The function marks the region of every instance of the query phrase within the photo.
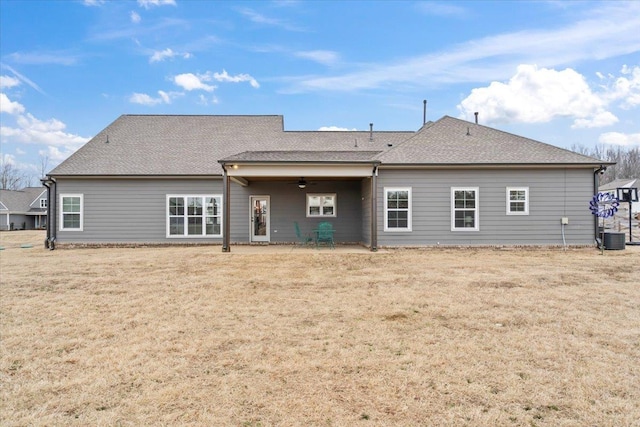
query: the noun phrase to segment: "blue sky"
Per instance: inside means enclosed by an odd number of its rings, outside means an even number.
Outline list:
[[[0,1],[0,134],[3,160],[36,177],[45,158],[49,170],[122,114],[284,114],[286,130],[351,129],[368,130],[371,121],[377,130],[416,130],[422,125],[423,99],[428,99],[427,120],[435,120],[445,115],[473,120],[473,113],[478,110],[480,123],[563,147],[606,145],[640,146],[640,2],[555,1],[435,2],[262,1],[256,2],[163,0],[113,1],[104,0],[24,1]]]

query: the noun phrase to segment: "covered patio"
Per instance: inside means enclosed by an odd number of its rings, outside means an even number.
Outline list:
[[[247,241],[251,244],[290,243],[295,242],[294,223],[298,223],[304,234],[310,234],[320,221],[330,222],[336,230],[336,243],[366,245],[371,252],[377,250],[377,199],[376,194],[378,161],[374,159],[380,152],[374,151],[347,151],[333,152],[311,151],[248,151],[220,160],[223,171],[222,252],[229,252],[232,241],[242,242]],[[239,211],[247,214],[238,215]]]

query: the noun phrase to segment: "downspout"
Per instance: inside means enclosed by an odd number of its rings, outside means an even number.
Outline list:
[[[371,245],[370,249],[373,253],[377,251],[377,210],[377,185],[378,165],[374,165],[372,172],[371,183]]]
[[[606,171],[607,167],[601,164],[600,167],[594,171],[593,186],[593,190],[594,196],[598,194],[600,175],[604,174],[604,171]],[[599,242],[598,223],[598,216],[593,214],[594,218],[594,236],[596,244],[599,245],[604,242]]]
[[[46,249],[55,250],[56,232],[56,192],[57,192],[55,179],[48,175],[46,178],[41,180],[42,184],[47,188],[47,236],[44,244]]]
[[[44,243],[45,250],[49,248],[48,242],[49,242],[50,235],[49,216],[49,210],[51,195],[51,189],[49,181],[45,178],[41,180],[42,184],[47,188],[47,224],[46,237]]]
[[[223,233],[222,252],[230,252],[230,208],[230,183],[227,171],[225,165],[221,164],[223,171]]]

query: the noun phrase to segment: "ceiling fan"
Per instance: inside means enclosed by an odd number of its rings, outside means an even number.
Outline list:
[[[304,189],[309,185],[315,185],[315,183],[311,183],[307,181],[304,177],[301,177],[296,183],[296,184],[300,189]]]

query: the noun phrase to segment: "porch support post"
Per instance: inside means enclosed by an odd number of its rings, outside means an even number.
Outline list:
[[[224,164],[222,165],[223,171],[223,213],[222,248],[222,252],[230,252],[230,180],[228,176],[227,171]]]
[[[374,164],[371,180],[371,244],[370,249],[373,253],[377,251],[377,190],[377,184],[378,166]]]

